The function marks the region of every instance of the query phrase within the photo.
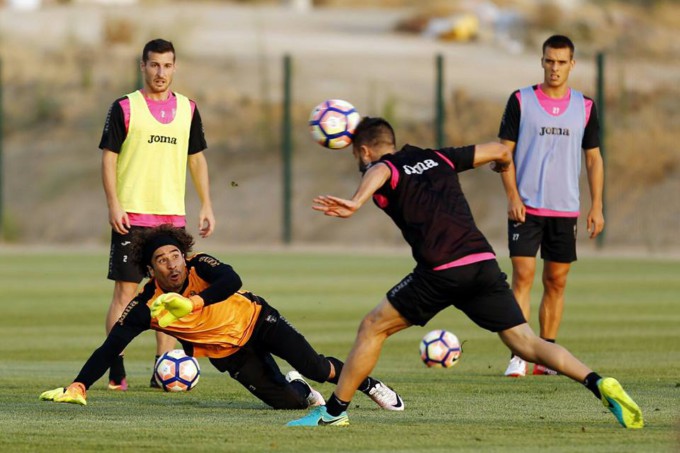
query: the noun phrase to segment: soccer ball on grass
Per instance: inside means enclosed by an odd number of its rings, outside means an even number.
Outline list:
[[[176,349],[165,353],[157,361],[155,367],[155,375],[157,380],[165,391],[170,392],[179,392],[188,391],[195,387],[199,380],[200,374],[200,368],[198,362],[194,357],[188,356],[180,349]]]
[[[352,104],[346,101],[337,99],[333,99],[324,101],[315,107],[310,114],[309,123],[310,131],[313,138],[316,142],[327,148],[334,149],[343,149],[351,144],[354,132],[361,119],[361,115],[357,111]]]
[[[460,342],[454,333],[444,330],[433,330],[426,334],[422,339],[420,343],[420,353],[422,361],[429,367],[433,367],[446,368],[451,367],[458,363],[462,351]]]

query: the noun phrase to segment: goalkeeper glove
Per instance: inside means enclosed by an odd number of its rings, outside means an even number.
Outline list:
[[[160,327],[166,327],[177,320],[187,315],[195,310],[202,308],[204,304],[203,299],[199,296],[192,296],[188,298],[176,293],[165,293],[156,298],[150,307],[152,317],[158,319],[158,323]],[[166,311],[165,315],[162,311]]]
[[[44,392],[40,395],[39,400],[68,403],[83,405],[87,405],[86,396],[86,390],[84,384],[78,382],[74,382],[66,388],[58,388]]]

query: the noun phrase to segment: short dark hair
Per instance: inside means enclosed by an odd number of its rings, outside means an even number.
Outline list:
[[[394,130],[388,121],[383,118],[366,116],[360,121],[355,130],[353,138],[353,146],[358,149],[360,146],[365,145],[371,147],[375,147],[381,145],[390,145],[394,146],[396,142]]]
[[[159,226],[151,228],[142,228],[135,231],[132,238],[131,251],[131,259],[134,265],[146,276],[150,276],[148,267],[150,266],[153,253],[158,247],[152,246],[161,238],[166,238],[170,240],[163,242],[175,244],[183,255],[185,256],[191,252],[195,242],[192,236],[183,228],[176,227],[170,224],[164,224]],[[148,250],[151,246],[154,250]]]
[[[175,59],[175,50],[172,42],[160,38],[149,41],[144,47],[142,54],[142,61],[146,63],[149,57],[148,56],[149,52],[162,53],[173,52],[173,62]]]
[[[553,35],[546,40],[543,44],[542,49],[543,53],[545,53],[546,48],[560,49],[565,48],[569,48],[571,53],[571,58],[573,59],[575,47],[571,39],[566,36],[562,35]]]

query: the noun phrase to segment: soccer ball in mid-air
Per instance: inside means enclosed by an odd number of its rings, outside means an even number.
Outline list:
[[[326,148],[335,149],[343,149],[351,144],[356,127],[361,120],[361,116],[357,111],[352,104],[346,101],[337,99],[333,99],[324,101],[315,107],[310,114],[309,123],[310,131],[314,140]]]
[[[462,352],[461,345],[455,334],[445,330],[433,330],[426,334],[422,339],[420,343],[420,353],[422,361],[429,367],[435,367],[446,368],[454,366],[458,361]]]
[[[167,352],[160,357],[156,363],[155,368],[155,375],[157,380],[165,391],[170,392],[177,392],[188,391],[195,387],[199,380],[200,374],[200,368],[198,362],[194,357],[188,356],[180,349],[176,349]]]

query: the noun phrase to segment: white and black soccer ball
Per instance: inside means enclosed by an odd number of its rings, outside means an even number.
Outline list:
[[[312,110],[309,120],[309,126],[312,137],[316,142],[329,149],[341,149],[345,148],[351,144],[355,130],[362,117],[352,104],[346,101],[338,99],[331,99],[323,102],[318,105]]]
[[[422,339],[420,343],[420,355],[422,360],[426,366],[431,367],[448,368],[457,364],[462,352],[461,345],[456,335],[449,331],[440,329],[428,332]]]
[[[198,361],[193,357],[187,356],[183,350],[179,349],[175,349],[165,353],[157,361],[155,367],[155,377],[165,391],[170,392],[181,392],[188,391],[195,387],[199,380],[200,376],[200,369]]]

